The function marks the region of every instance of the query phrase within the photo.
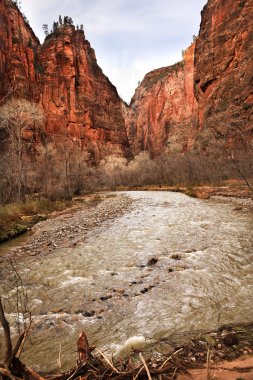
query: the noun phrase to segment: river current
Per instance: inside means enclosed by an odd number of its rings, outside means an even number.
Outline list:
[[[125,194],[133,199],[135,203],[132,211],[91,231],[85,242],[72,248],[56,249],[50,255],[34,257],[24,260],[21,274],[31,285],[28,291],[34,320],[31,331],[32,345],[28,343],[22,359],[35,369],[52,370],[58,367],[56,363],[60,352],[63,369],[74,364],[76,356],[76,342],[79,332],[83,330],[87,333],[90,343],[108,354],[119,352],[128,338],[135,337],[144,345],[150,346],[159,352],[168,350],[171,342],[194,332],[213,329],[227,323],[245,323],[253,320],[252,298],[253,290],[253,266],[252,262],[253,250],[253,212],[246,209],[236,210],[233,203],[222,201],[194,199],[179,193],[163,192],[129,192]],[[152,265],[146,265],[151,258],[156,258],[157,262]],[[9,319],[16,317],[9,312]]]

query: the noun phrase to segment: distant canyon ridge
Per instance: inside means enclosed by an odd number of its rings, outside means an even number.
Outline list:
[[[202,19],[198,37],[184,53],[182,61],[172,66],[158,69],[148,73],[138,87],[129,105],[123,102],[116,90],[97,64],[95,53],[85,37],[84,31],[76,28],[72,25],[60,25],[54,32],[49,34],[42,45],[16,5],[11,0],[0,0],[0,99],[3,103],[11,96],[28,99],[41,105],[46,116],[45,131],[53,141],[63,138],[70,144],[77,141],[90,162],[97,163],[104,158],[113,155],[130,158],[145,150],[153,157],[165,152],[174,153],[214,151],[217,144],[217,136],[232,153],[245,139],[252,138],[253,89],[253,46],[252,42],[253,20],[253,0],[209,0],[202,12]]]

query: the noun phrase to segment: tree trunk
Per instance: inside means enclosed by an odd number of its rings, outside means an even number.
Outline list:
[[[10,329],[9,322],[6,320],[4,311],[1,298],[0,296],[0,321],[4,330],[5,343],[6,347],[5,359],[5,363],[9,363],[9,361],[12,355],[12,347]]]

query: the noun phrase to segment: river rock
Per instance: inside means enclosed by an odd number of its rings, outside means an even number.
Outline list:
[[[170,257],[174,260],[181,260],[181,256],[179,254],[175,254]]]
[[[113,295],[107,295],[109,296],[104,296],[100,297],[101,302],[102,301],[105,301],[113,297],[111,296]]]
[[[223,339],[224,344],[229,347],[236,345],[240,344],[239,343],[238,337],[236,333],[230,333],[226,335]]]
[[[156,257],[152,257],[152,258],[148,260],[147,265],[147,266],[151,266],[155,265],[158,261],[158,258]]]
[[[82,315],[85,317],[89,317],[87,318],[92,317],[96,314],[95,313],[94,311],[89,311],[91,312],[88,311],[84,311],[86,312],[82,312]]]

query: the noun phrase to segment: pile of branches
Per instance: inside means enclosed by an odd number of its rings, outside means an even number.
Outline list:
[[[78,357],[76,366],[70,370],[66,372],[54,375],[50,375],[42,376],[24,364],[19,359],[20,353],[27,335],[27,331],[20,336],[16,345],[12,351],[11,355],[5,358],[5,363],[0,365],[0,380],[18,380],[22,379],[31,380],[107,380],[151,380],[157,379],[161,380],[170,378],[173,379],[179,372],[188,373],[182,359],[177,358],[178,353],[184,348],[178,350],[173,353],[164,361],[155,364],[145,360],[141,352],[135,352],[139,357],[139,364],[133,365],[131,357],[124,361],[118,362],[116,366],[111,359],[110,361],[101,351],[94,347],[90,347],[86,335],[83,331],[79,336],[77,343]]]

